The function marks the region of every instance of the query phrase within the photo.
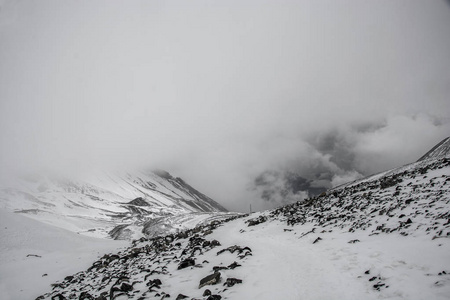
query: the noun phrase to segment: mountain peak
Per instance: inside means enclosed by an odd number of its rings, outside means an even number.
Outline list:
[[[440,142],[436,145],[424,155],[420,158],[417,161],[417,162],[425,160],[437,158],[450,156],[450,137],[447,137]]]

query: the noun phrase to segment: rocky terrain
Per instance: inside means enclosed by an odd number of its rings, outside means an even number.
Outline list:
[[[173,234],[165,234],[150,238],[144,237],[134,240],[130,246],[122,251],[103,255],[86,270],[75,274],[69,274],[36,299],[270,299],[447,299],[450,294],[450,159],[448,151],[441,150],[449,144],[446,140],[417,162],[332,189],[316,197],[272,210],[247,216],[234,216]]]

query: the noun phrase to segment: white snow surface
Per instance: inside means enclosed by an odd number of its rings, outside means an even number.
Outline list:
[[[91,265],[93,261],[105,252],[115,251],[128,245],[128,242],[94,238],[81,235],[59,228],[16,214],[0,209],[0,299],[6,300],[11,299],[33,299],[50,288],[50,284],[64,277],[85,269]]]
[[[450,299],[450,161],[447,157],[422,161],[333,189],[322,196],[269,211],[242,217],[230,215],[234,219],[226,223],[223,215],[200,213],[168,216],[164,224],[181,230],[170,230],[156,238],[141,238],[130,243],[96,239],[79,235],[2,211],[1,226],[0,299],[32,299],[42,295],[41,299],[49,299],[59,294],[69,299],[79,299],[83,292],[99,298],[102,293],[107,299],[163,299],[170,293],[170,299],[176,299],[181,293],[191,299],[209,299],[202,295],[207,288],[224,299],[305,299],[309,300],[396,299]],[[221,273],[220,282],[199,288],[200,280],[214,273],[214,266]],[[243,281],[226,287],[232,277]],[[180,267],[193,258],[194,264]],[[42,257],[27,256],[33,253]],[[179,231],[194,226],[191,230]]]
[[[425,237],[417,238],[410,238],[397,235],[368,237],[366,232],[351,233],[339,231],[312,234],[301,238],[299,237],[313,228],[307,225],[294,227],[292,231],[285,231],[286,225],[280,222],[268,222],[239,234],[240,229],[246,228],[245,219],[235,221],[217,230],[211,237],[219,239],[226,246],[235,244],[249,246],[253,251],[253,255],[245,261],[245,268],[226,271],[225,275],[242,279],[245,284],[237,285],[221,295],[228,299],[366,299],[449,299],[450,291],[450,276],[439,276],[438,273],[445,269],[450,271],[450,239],[431,241]],[[373,283],[367,280],[374,276],[380,276],[389,287],[380,292],[373,289]],[[199,291],[192,289],[186,294],[199,297]],[[319,235],[323,240],[315,244],[312,243]],[[356,238],[362,242],[352,244],[347,243]],[[214,254],[204,259],[214,261]],[[434,283],[441,281],[442,286],[438,286]],[[364,274],[369,269],[371,274]],[[173,282],[174,287],[178,284]]]

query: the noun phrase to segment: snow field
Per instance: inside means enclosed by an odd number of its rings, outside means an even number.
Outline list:
[[[87,268],[91,265],[93,261],[106,252],[115,251],[122,247],[128,246],[129,242],[93,238],[84,236],[62,229],[51,226],[20,215],[0,210],[0,299],[5,300],[32,299],[49,290],[51,284],[67,276]]]

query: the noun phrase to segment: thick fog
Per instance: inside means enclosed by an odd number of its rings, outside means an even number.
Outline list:
[[[56,169],[62,171],[94,168],[131,169],[152,167],[164,169],[180,177],[231,210],[265,209],[300,199],[319,191],[357,178],[414,161],[450,133],[450,7],[446,1],[401,0],[355,1],[199,1],[24,1],[0,0],[0,166],[3,176],[13,169],[26,170]]]

